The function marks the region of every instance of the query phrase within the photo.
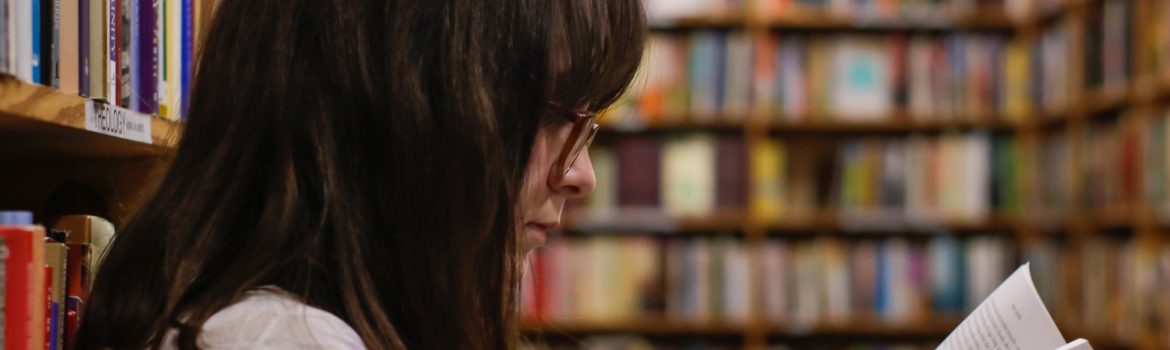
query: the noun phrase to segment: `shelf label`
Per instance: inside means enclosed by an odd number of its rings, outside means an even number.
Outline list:
[[[89,100],[85,104],[86,111],[85,120],[87,130],[129,140],[148,144],[152,144],[151,125],[151,116],[103,103]]]

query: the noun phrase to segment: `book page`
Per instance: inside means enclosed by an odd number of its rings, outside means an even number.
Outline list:
[[[943,342],[937,349],[942,350],[1038,350],[1056,349],[1065,345],[1064,339],[1040,298],[1033,283],[1028,263],[1018,269],[981,303]]]

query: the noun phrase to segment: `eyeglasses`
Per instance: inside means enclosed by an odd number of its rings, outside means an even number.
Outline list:
[[[599,130],[599,126],[596,121],[599,114],[592,112],[573,112],[570,117],[573,123],[572,129],[567,138],[565,143],[551,169],[549,181],[553,183],[559,182],[563,180],[575,163],[581,152],[589,146]],[[551,107],[556,108],[557,104],[550,104]]]

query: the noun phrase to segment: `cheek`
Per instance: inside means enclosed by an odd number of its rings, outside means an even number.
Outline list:
[[[547,177],[553,157],[549,156],[549,148],[550,142],[549,137],[550,133],[542,129],[536,136],[526,168],[521,197],[523,200],[522,205],[526,208],[538,206],[543,199],[547,197],[548,192],[546,182]]]

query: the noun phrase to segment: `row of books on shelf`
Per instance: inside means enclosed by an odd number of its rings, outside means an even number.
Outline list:
[[[570,320],[580,322],[633,321],[652,312],[692,324],[717,323],[744,325],[750,317],[750,265],[746,249],[742,241],[729,237],[661,242],[650,236],[624,238],[602,237],[583,239],[562,239],[530,257],[528,279],[524,294],[524,314],[528,319],[558,321]]]
[[[1162,1],[1147,2],[1148,10],[1146,12],[1151,20],[1145,23],[1143,27],[1138,29],[1139,37],[1145,38],[1139,42],[1148,43],[1148,45],[1138,45],[1143,50],[1142,57],[1150,58],[1148,65],[1141,68],[1162,74],[1170,73],[1170,3]]]
[[[1087,87],[1098,87],[1110,90],[1123,89],[1129,81],[1132,72],[1131,55],[1133,44],[1134,23],[1133,0],[1104,0],[1092,2],[1089,7],[1085,46],[1085,82]]]
[[[699,30],[684,34],[659,34],[652,37],[637,87],[619,106],[618,116],[635,116],[635,120],[671,122],[687,117],[698,121],[743,118],[752,113],[791,122],[831,119],[859,122],[880,122],[900,114],[923,120],[1022,120],[1034,111],[1063,108],[1068,99],[1068,37],[1064,27],[1045,31],[1041,39],[1033,42],[990,34],[963,33],[939,36],[922,34],[854,35],[759,34],[735,31],[725,32]]]
[[[652,208],[669,217],[700,217],[748,208],[754,218],[775,221],[818,218],[829,211],[850,222],[876,224],[980,223],[999,218],[1015,219],[1034,214],[1033,220],[1064,219],[1079,208],[1107,214],[1120,208],[1148,208],[1155,217],[1170,216],[1170,144],[1170,112],[1158,111],[1147,117],[1136,113],[1093,124],[1079,144],[1071,131],[1064,130],[1032,139],[1018,135],[974,131],[915,135],[824,138],[765,138],[747,146],[741,135],[694,132],[686,133],[625,135],[594,145],[591,155],[599,186],[583,206],[596,220],[634,208]],[[750,184],[753,191],[749,197],[745,186]]]
[[[668,343],[661,342],[634,335],[613,335],[603,336],[599,335],[586,337],[570,342],[547,342],[539,340],[531,341],[521,345],[520,350],[645,350],[674,350],[678,349],[693,350],[728,350],[740,348],[724,343],[700,340],[676,341]]]
[[[838,140],[764,139],[746,148],[740,135],[712,135],[705,133],[681,133],[662,137],[654,135],[624,135],[612,143],[595,145],[590,152],[599,185],[584,207],[596,214],[638,207],[660,208],[665,214],[673,216],[704,216],[724,210],[750,208],[754,217],[769,219],[812,217],[831,208],[852,217],[903,217],[934,221],[954,220],[980,222],[998,213],[1018,211],[1022,204],[1020,149],[1013,135],[994,135],[984,132],[880,138],[846,138]],[[749,179],[754,190],[749,199],[745,189]]]
[[[642,207],[647,208],[661,208],[664,213],[674,216],[703,215],[722,209],[743,208],[746,202],[747,156],[744,139],[738,135],[715,135],[704,133],[690,133],[661,137],[654,135],[624,135],[611,144],[595,144],[590,151],[598,186],[588,200],[587,208],[602,212],[618,208]]]
[[[854,239],[815,237],[789,240],[769,239],[762,246],[749,248],[735,238],[666,238],[651,236],[597,236],[564,238],[530,256],[522,301],[522,315],[533,322],[551,325],[626,323],[657,319],[696,325],[744,325],[757,311],[767,323],[793,333],[861,324],[904,325],[912,327],[961,318],[993,291],[1019,261],[1030,261],[1037,290],[1058,321],[1112,339],[1131,342],[1146,334],[1170,335],[1170,244],[1138,243],[1139,238],[1094,237],[1085,244],[1074,247],[1056,238],[1020,244],[1008,235],[956,236],[944,234],[932,237],[885,236]],[[1170,346],[1170,337],[1157,342]]]
[[[653,22],[666,23],[681,19],[736,17],[746,13],[763,20],[799,18],[811,16],[853,19],[862,22],[886,22],[905,21],[930,24],[948,24],[948,20],[959,15],[982,11],[1006,12],[1014,18],[1021,18],[1028,14],[1029,0],[954,0],[932,1],[899,0],[881,1],[857,0],[692,0],[682,1],[660,0],[646,0],[647,13]]]
[[[0,212],[0,308],[0,328],[3,332],[0,344],[5,349],[37,349],[60,350],[73,348],[73,341],[99,260],[113,236],[114,228],[110,222],[98,217],[85,215],[70,215],[53,218],[47,226],[33,225],[32,214],[27,212]]]
[[[55,88],[63,92],[98,99],[142,113],[158,115],[171,119],[179,119],[191,79],[191,71],[202,0],[0,0],[0,42],[0,73],[11,74],[22,80]]]
[[[737,349],[741,348],[723,342],[706,340],[676,341],[668,342],[658,341],[635,335],[597,335],[583,338],[577,341],[558,343],[531,341],[521,346],[520,350],[571,350],[575,349],[590,350],[705,350]],[[877,342],[857,343],[844,341],[839,344],[810,344],[788,345],[779,343],[768,345],[767,350],[789,350],[793,349],[836,350],[922,350],[935,349],[936,343],[923,342],[915,343],[887,343]]]
[[[1170,109],[1143,115],[1139,112],[1120,116],[1115,120],[1095,122],[1087,133],[1085,162],[1086,198],[1091,207],[1119,207],[1142,203],[1149,205],[1157,213],[1170,213],[1170,190],[1166,189],[1170,177],[1170,145],[1167,140],[1170,136]]]

